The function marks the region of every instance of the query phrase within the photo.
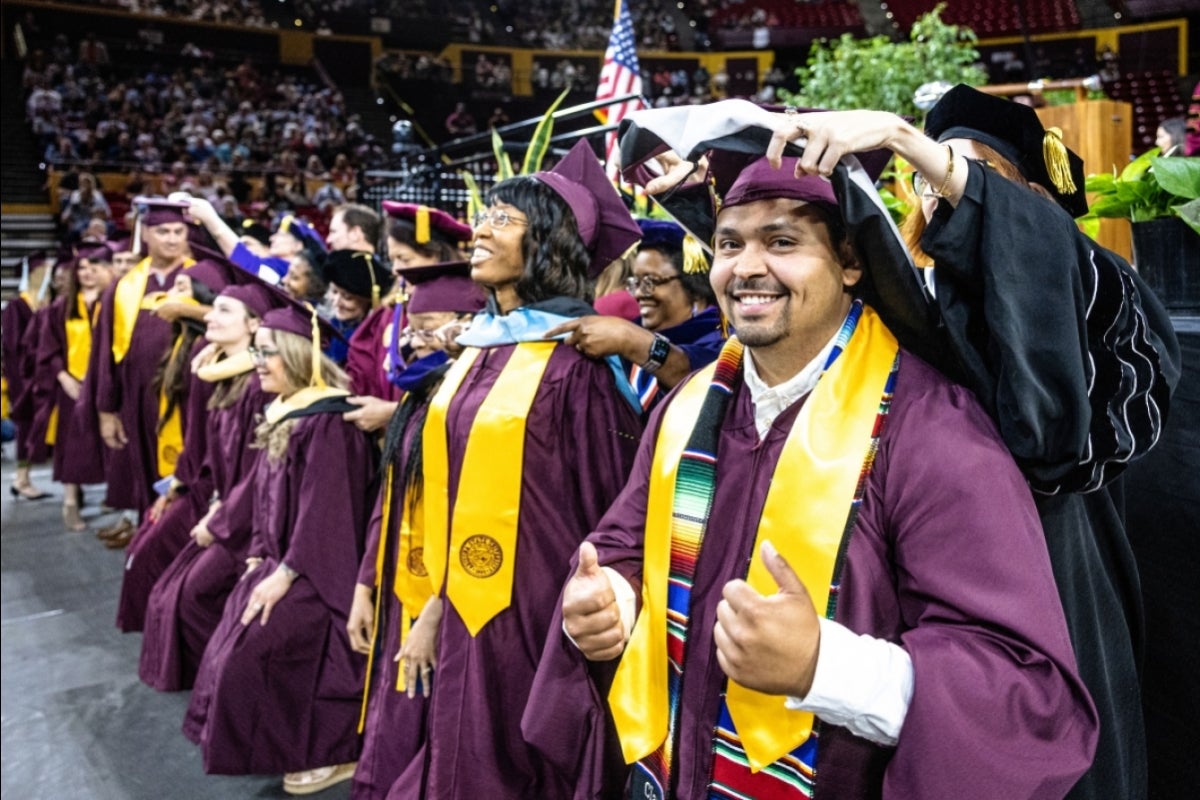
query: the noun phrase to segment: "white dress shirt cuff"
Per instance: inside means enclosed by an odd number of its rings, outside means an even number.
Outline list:
[[[903,648],[893,643],[866,635],[858,635],[839,623],[822,618],[819,656],[811,689],[804,698],[788,697],[785,703],[789,709],[809,711],[825,722],[846,728],[856,735],[883,746],[895,746],[913,694],[913,669],[910,656]]]

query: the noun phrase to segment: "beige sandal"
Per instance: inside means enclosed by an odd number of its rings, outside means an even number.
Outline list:
[[[357,762],[351,762],[342,764],[317,768],[293,773],[285,774],[283,781],[283,790],[289,794],[296,795],[306,795],[319,792],[353,777]]]

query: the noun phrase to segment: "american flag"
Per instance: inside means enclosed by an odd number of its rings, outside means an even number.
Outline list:
[[[615,124],[628,114],[643,107],[640,98],[642,86],[631,17],[626,0],[617,0],[614,15],[614,23],[604,58],[596,98],[598,102],[632,94],[640,97],[598,110],[597,115],[603,122]],[[615,180],[617,176],[617,138],[615,130],[606,136],[606,160],[608,176]]]

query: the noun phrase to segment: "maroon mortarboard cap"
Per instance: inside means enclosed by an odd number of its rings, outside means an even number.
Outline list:
[[[91,244],[79,248],[76,253],[76,259],[85,259],[95,262],[104,262],[111,263],[113,256],[113,250],[109,245],[101,244]]]
[[[256,316],[260,319],[273,309],[283,307],[285,303],[278,292],[263,284],[235,283],[226,286],[219,294],[240,301]]]
[[[162,197],[140,196],[134,198],[133,204],[137,211],[141,224],[148,227],[177,222],[190,222],[187,212],[189,206],[188,202],[172,201]]]
[[[429,243],[432,235],[438,235],[450,242],[466,242],[472,238],[473,232],[470,226],[459,221],[444,211],[424,205],[391,201],[382,201],[382,208],[386,215],[392,218],[410,221],[414,227],[414,239],[419,244]]]
[[[309,304],[288,299],[290,301],[284,306],[271,309],[262,316],[260,327],[301,336],[311,341],[313,337],[313,325],[315,319],[320,332],[322,348],[326,347],[331,340],[344,338]]]
[[[327,281],[352,294],[370,299],[373,306],[390,290],[394,282],[394,275],[370,252],[344,249],[330,252],[325,258],[322,268],[323,275]]]
[[[620,257],[641,238],[641,231],[605,173],[586,139],[580,139],[552,170],[535,173],[533,177],[545,184],[563,199],[571,209],[575,217],[579,234],[590,255],[589,276],[594,277],[613,261]]]
[[[232,282],[232,275],[234,268],[225,263],[209,259],[198,262],[187,268],[183,273],[194,282],[198,282],[209,288],[215,294],[221,293],[224,288]]]
[[[799,157],[783,157],[781,167],[776,169],[770,165],[765,156],[747,158],[746,154],[714,151],[710,153],[709,170],[717,196],[721,198],[720,208],[725,208],[763,200],[785,198],[835,207],[839,204],[830,180],[814,175],[796,178],[794,173]],[[889,150],[875,150],[857,155],[868,177],[873,181],[881,174],[891,156]]]
[[[107,246],[113,254],[130,251],[132,245],[132,241],[130,235],[123,235],[107,242]]]
[[[411,313],[450,312],[461,313],[477,313],[485,307],[486,297],[480,286],[470,279],[470,266],[465,262],[454,262],[421,267],[412,267],[401,270],[400,275],[414,287],[406,309]]]

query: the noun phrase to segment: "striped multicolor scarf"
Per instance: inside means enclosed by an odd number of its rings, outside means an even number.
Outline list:
[[[668,706],[668,733],[660,748],[634,765],[631,798],[664,798],[670,796],[671,774],[677,742],[682,680],[687,643],[693,580],[715,494],[718,439],[744,352],[741,343],[732,338],[721,352],[695,424],[679,462],[673,502],[667,604]],[[724,695],[713,742],[714,756],[709,798],[782,798],[811,797],[814,787],[818,726],[800,746],[760,770],[752,770]],[[865,457],[841,537],[825,611],[827,618],[833,618],[848,534],[854,526],[892,396],[899,360],[896,356],[887,378]],[[823,369],[823,375],[844,351],[863,313],[862,303],[855,301]]]

